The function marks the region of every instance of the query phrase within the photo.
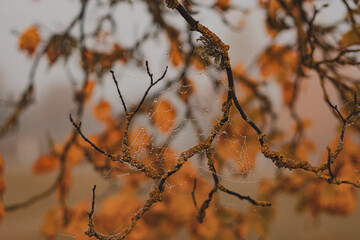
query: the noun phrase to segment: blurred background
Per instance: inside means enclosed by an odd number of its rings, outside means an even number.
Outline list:
[[[62,141],[71,128],[68,117],[73,108],[72,96],[70,89],[71,84],[61,63],[49,68],[44,60],[39,67],[36,78],[36,100],[32,107],[23,114],[19,126],[4,138],[0,140],[0,151],[5,161],[5,177],[7,184],[4,202],[9,203],[18,202],[48,187],[55,175],[34,176],[31,171],[32,164],[39,155],[49,150],[46,139],[49,134],[56,141]],[[17,0],[15,1],[0,1],[0,100],[2,100],[0,108],[0,121],[4,119],[12,102],[18,99],[28,82],[32,61],[18,49],[18,37],[23,30],[33,24],[38,25],[42,32],[54,32],[63,30],[77,13],[80,7],[77,0]],[[316,221],[305,214],[295,214],[295,199],[285,195],[280,197],[276,205],[277,217],[271,228],[269,239],[358,239],[360,231],[360,210],[358,205],[355,211],[348,217],[334,217],[323,215]],[[211,29],[222,38],[224,42],[230,45],[230,56],[233,63],[241,63],[245,66],[249,66],[253,60],[271,40],[266,33],[264,25],[264,13],[260,10],[249,12],[244,21],[239,18],[242,28],[238,33],[225,27],[219,18],[206,11],[200,13],[195,17]],[[313,155],[313,159],[319,159],[335,131],[337,122],[322,99],[318,80],[310,78],[303,86],[297,107],[304,117],[313,117],[314,121],[307,135],[319,146]],[[6,215],[0,227],[0,239],[42,239],[40,232],[43,217],[49,206],[53,205],[56,200],[54,195],[27,208]],[[70,203],[86,198],[90,199],[90,191],[93,185],[97,184],[99,189],[106,189],[109,183],[94,173],[88,165],[84,164],[77,167],[70,196]],[[132,41],[133,37],[147,26],[141,23],[149,21],[145,9],[134,6],[119,13],[119,18],[128,19],[120,24],[117,33],[124,43]],[[90,133],[100,131],[101,127],[91,116],[91,109],[98,100],[105,96],[112,102],[116,112],[121,109],[116,92],[108,74],[101,89],[96,90],[95,96],[85,112],[86,126]],[[241,182],[233,182],[230,178],[227,184],[234,189],[238,188],[249,194],[255,193],[255,187],[261,176],[274,174],[274,167],[270,161],[259,157],[256,172]],[[144,77],[144,73],[131,69],[120,72],[122,78],[127,79],[122,85],[127,87],[124,94],[127,99],[142,92],[135,88]],[[319,16],[320,21],[336,21],[336,17],[346,13],[339,1],[333,0],[327,12]],[[159,52],[152,46],[154,58],[149,60],[155,72],[161,72],[165,63],[156,61]],[[272,98],[278,111],[283,109],[279,103],[279,89],[275,86],[270,86],[268,90],[273,92]],[[245,204],[233,199],[227,199],[225,204],[241,209]],[[88,24],[96,24],[96,8],[90,8]],[[280,123],[288,125],[289,119],[288,112],[281,115]],[[256,5],[255,1],[240,1],[245,6]],[[58,239],[71,239],[71,236],[59,234]]]

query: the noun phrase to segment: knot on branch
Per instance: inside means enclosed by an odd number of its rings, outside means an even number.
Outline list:
[[[168,8],[173,9],[177,8],[179,6],[179,2],[176,0],[165,0],[165,2]]]

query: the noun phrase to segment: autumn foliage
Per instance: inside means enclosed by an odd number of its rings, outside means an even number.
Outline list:
[[[317,20],[321,12],[327,12],[328,5],[316,1],[260,0],[254,6],[244,10],[236,1],[224,0],[211,1],[176,0],[131,2],[110,0],[102,3],[107,9],[119,8],[127,4],[145,6],[155,28],[147,30],[130,45],[116,39],[117,16],[112,11],[99,17],[96,27],[87,28],[89,0],[78,1],[79,12],[65,30],[42,36],[43,28],[36,26],[27,27],[19,36],[19,49],[27,54],[32,61],[45,58],[48,66],[76,64],[83,76],[73,81],[73,110],[70,115],[71,130],[62,142],[50,142],[48,151],[35,159],[32,170],[35,175],[57,173],[52,185],[34,197],[15,204],[2,202],[6,187],[4,176],[4,161],[0,154],[0,222],[8,211],[18,211],[55,193],[58,204],[50,208],[44,217],[42,232],[46,239],[56,239],[58,233],[70,235],[77,239],[170,239],[181,236],[188,239],[246,239],[254,229],[260,239],[266,239],[276,216],[275,208],[279,194],[291,195],[296,201],[295,209],[316,219],[325,213],[337,216],[349,216],[356,207],[360,181],[359,113],[358,98],[360,91],[359,79],[360,51],[360,1],[340,1],[347,13],[340,20],[327,24]],[[264,24],[270,42],[252,62],[250,67],[231,61],[229,54],[233,47],[228,45],[211,29],[196,20],[197,14],[207,8],[222,20],[223,27],[241,31],[238,25],[231,20],[234,12],[246,20],[247,13],[260,9],[264,14]],[[325,139],[327,148],[318,150],[317,143],[307,136],[311,128],[311,119],[306,118],[295,107],[302,90],[302,84],[310,79],[320,86],[324,102],[338,124],[338,128],[327,130],[333,133],[333,139]],[[72,205],[68,201],[73,184],[74,168],[91,165],[94,173],[111,181],[121,178],[121,185],[105,196],[98,197],[99,186],[89,187],[93,199],[85,198]],[[247,178],[258,169],[260,159],[271,162],[277,174],[263,176],[252,196],[242,192],[241,186],[234,189],[227,186],[227,180],[240,176]],[[6,135],[21,119],[21,114],[31,106],[29,99],[34,96],[35,82],[30,78],[30,83],[1,127],[0,136],[6,139]],[[144,92],[130,100],[119,69],[134,68],[144,73],[144,81],[137,87]],[[101,89],[104,81],[112,81],[120,109],[113,106],[106,95],[99,98],[94,97],[96,90]],[[85,121],[84,110],[89,108],[102,130],[95,132],[81,125]],[[146,46],[153,44],[166,50],[162,61],[149,58]],[[228,208],[219,196],[226,196],[246,203],[247,207],[240,210]],[[278,122],[283,115],[288,115],[288,127]],[[270,86],[275,86],[281,97],[276,100]],[[160,72],[155,70],[153,62],[160,62]],[[324,153],[319,159],[314,158],[316,150]],[[282,34],[290,36],[288,42],[281,38]],[[111,30],[104,27],[106,21],[111,25]],[[184,24],[173,24],[173,18]]]

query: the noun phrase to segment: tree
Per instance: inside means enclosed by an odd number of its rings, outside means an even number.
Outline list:
[[[239,7],[235,1],[223,0],[208,2],[185,0],[180,3],[176,0],[154,1],[97,1],[81,0],[78,14],[63,32],[52,33],[44,40],[38,26],[31,26],[19,35],[19,48],[28,54],[33,62],[28,84],[15,106],[0,126],[0,133],[4,138],[19,121],[23,112],[30,107],[35,97],[35,74],[42,59],[46,58],[50,67],[62,62],[66,66],[77,63],[82,72],[82,78],[72,77],[74,109],[68,118],[73,129],[62,143],[50,142],[50,150],[35,161],[33,168],[35,175],[56,171],[57,175],[50,187],[19,203],[1,203],[0,217],[10,211],[20,210],[53,194],[57,195],[58,205],[50,209],[44,218],[43,232],[47,239],[54,239],[59,231],[79,238],[106,239],[167,239],[177,236],[184,229],[190,239],[244,239],[253,227],[261,238],[266,238],[270,226],[275,217],[274,205],[280,193],[293,194],[298,201],[298,209],[316,218],[322,213],[347,216],[355,210],[356,194],[360,186],[358,169],[360,168],[358,133],[359,129],[357,96],[360,81],[350,73],[358,73],[360,37],[358,19],[360,12],[360,2],[342,0],[341,4],[347,13],[334,23],[320,23],[316,18],[330,6],[314,1],[260,0],[257,7],[265,10],[267,32],[272,41],[253,63],[255,71],[251,72],[240,64],[233,63],[229,56],[229,47],[215,33],[193,17],[207,8],[219,15],[225,27],[238,28],[229,16],[249,11]],[[311,75],[316,75],[315,79],[321,87],[324,101],[339,123],[339,129],[334,131],[334,138],[325,150],[324,157],[318,161],[311,159],[315,144],[306,135],[309,128],[309,120],[303,118],[296,108],[297,99],[301,91],[300,85]],[[68,198],[74,168],[86,161],[102,176],[113,178],[122,175],[123,185],[117,189],[117,193],[97,200],[95,185],[92,189],[92,200],[69,205]],[[148,28],[128,46],[116,39],[118,19],[115,10],[136,3],[146,8],[153,27]],[[271,161],[277,169],[277,174],[260,182],[257,196],[248,196],[225,185],[223,175],[232,171],[245,176],[256,170],[256,160],[261,156]],[[95,89],[101,87],[102,82],[111,77],[123,110],[114,114],[107,99],[101,99],[93,109],[94,116],[103,126],[103,130],[90,136],[80,123],[86,121],[84,114]],[[148,79],[141,98],[135,101],[125,98],[125,90],[118,81],[116,67],[121,69],[135,67],[146,73]],[[147,59],[146,45],[153,41],[162,43],[159,50],[165,47],[169,53],[167,64],[160,73],[153,73],[151,59]],[[277,123],[277,119],[285,110],[277,111],[270,92],[265,86],[274,83],[282,92],[282,107],[289,112],[294,123],[294,131],[289,131]],[[237,211],[223,206],[218,197],[221,193],[248,203],[248,210]],[[86,26],[89,19],[87,12],[90,7],[106,10],[92,27]],[[207,102],[211,114],[204,114],[198,103],[205,87],[209,89],[211,102]],[[151,184],[152,188],[144,200],[139,192],[145,184]],[[192,72],[206,73],[206,80],[200,82],[193,78]],[[0,179],[0,195],[5,195],[5,179]],[[255,209],[261,218],[254,218],[252,213]],[[130,203],[136,212],[124,206]],[[1,159],[0,174],[4,173]],[[289,39],[281,39],[286,34],[290,35]],[[81,230],[86,235],[75,235]]]

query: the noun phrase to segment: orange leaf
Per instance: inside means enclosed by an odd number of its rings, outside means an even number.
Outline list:
[[[6,182],[3,176],[0,175],[0,199],[1,197],[5,192],[6,188]]]
[[[298,57],[296,51],[293,50],[286,46],[272,45],[265,51],[261,55],[258,60],[258,63],[260,67],[261,75],[264,77],[274,76],[280,78],[279,80],[287,78],[287,74],[288,75],[295,72],[297,67],[298,61]]]
[[[356,195],[353,187],[348,185],[344,185],[336,186],[332,185],[322,182],[312,182],[307,189],[307,199],[311,213],[315,216],[324,211],[331,214],[336,214],[346,216],[353,212],[356,206]]]
[[[50,39],[48,43],[45,51],[47,56],[50,63],[50,65],[54,64],[60,56],[64,57],[66,61],[67,59],[71,53],[73,48],[77,47],[77,43],[75,39],[70,36],[66,35],[53,35]]]
[[[339,42],[340,49],[341,48],[346,48],[350,46],[360,44],[360,26],[358,26],[355,31],[353,28],[344,34]]]
[[[114,49],[112,54],[112,58],[113,60],[117,60],[121,62],[126,63],[129,56],[129,51],[128,51],[119,45],[120,44],[115,43],[113,47]]]
[[[79,165],[82,161],[84,157],[84,153],[82,149],[74,145],[73,144],[70,148],[67,157],[68,155],[67,163],[71,164],[72,166],[77,165]],[[81,139],[80,141],[82,141]]]
[[[172,62],[174,66],[178,66],[180,64],[184,62],[183,55],[182,57],[182,53],[179,49],[179,44],[175,39],[171,38],[170,43],[170,57]]]
[[[162,149],[161,156],[161,166],[163,169],[163,170],[167,171],[174,167],[178,156],[176,151],[170,147],[165,147],[167,148]]]
[[[56,170],[59,166],[59,163],[60,161],[57,155],[56,155],[52,153],[50,154],[46,154],[38,158],[32,168],[34,174],[41,174],[49,172]]]
[[[206,212],[206,216],[203,223],[197,223],[193,226],[197,236],[199,236],[199,239],[214,239],[220,228],[220,225],[219,218],[215,215],[214,210],[209,208]]]
[[[55,239],[56,236],[58,232],[62,229],[64,214],[63,210],[61,207],[57,206],[52,208],[48,210],[43,221],[42,227],[41,228],[41,232],[45,235],[47,240]]]
[[[155,126],[159,128],[163,133],[167,132],[174,126],[176,117],[176,112],[175,110],[168,101],[164,100],[158,102],[156,102],[152,110],[153,112],[152,120],[153,120]]]
[[[195,50],[195,52],[191,59],[191,64],[198,70],[205,70],[206,68],[207,63],[206,60],[205,60],[199,55],[198,51]]]
[[[1,176],[4,172],[4,161],[1,154],[0,155],[0,174]]]
[[[194,92],[194,85],[190,79],[185,78],[181,84],[182,84],[178,92],[179,97],[185,102],[187,102],[189,100],[189,96]]]
[[[0,200],[1,198],[1,197],[4,193],[6,189],[6,182],[3,175],[4,171],[4,162],[2,157],[0,153]],[[0,214],[0,222],[1,220],[1,212]]]
[[[140,127],[135,130],[131,132],[129,138],[131,146],[131,152],[134,154],[139,154],[143,153],[146,147],[150,144],[151,140],[151,138],[144,127]]]
[[[283,100],[286,105],[290,107],[290,105],[292,101],[294,93],[294,84],[291,82],[287,80],[285,80],[281,82],[282,91],[283,95]]]
[[[89,238],[83,235],[84,234],[79,234],[79,232],[84,232],[87,230],[88,226],[88,216],[87,212],[89,211],[89,202],[86,200],[79,202],[71,209],[67,209],[67,210],[70,214],[69,222],[66,225],[62,231],[62,233],[69,235],[72,235],[71,239],[75,240],[79,240],[92,239],[94,238]],[[94,219],[97,222],[97,218],[95,214]]]
[[[88,80],[85,86],[84,91],[84,102],[86,103],[89,99],[91,95],[95,85],[95,81],[92,81]]]
[[[225,11],[229,9],[230,7],[230,0],[217,0],[217,1],[214,6],[218,8],[223,11]]]
[[[38,28],[35,26],[33,26],[29,28],[22,33],[19,39],[19,48],[22,50],[26,51],[30,57],[34,52],[35,52],[40,42],[40,37],[38,33]]]
[[[0,223],[1,223],[5,215],[5,207],[2,201],[0,199]]]
[[[97,120],[101,122],[105,122],[110,119],[111,119],[111,106],[109,102],[105,100],[101,100],[93,109],[93,113]]]
[[[136,196],[136,189],[128,187],[124,187],[118,194],[114,196],[107,197],[103,202],[101,208],[101,214],[104,220],[102,224],[105,229],[109,232],[118,230],[118,226],[128,220],[142,205],[142,204]]]

